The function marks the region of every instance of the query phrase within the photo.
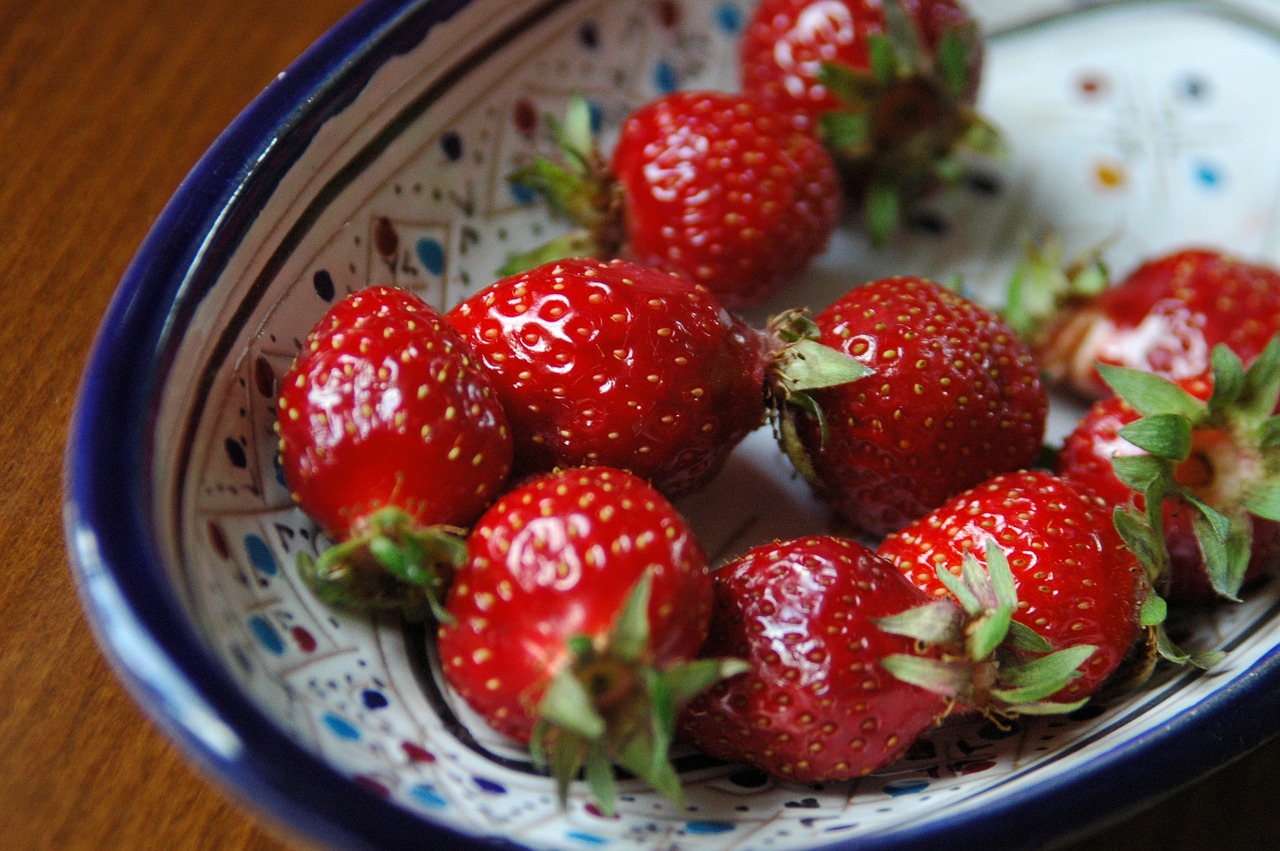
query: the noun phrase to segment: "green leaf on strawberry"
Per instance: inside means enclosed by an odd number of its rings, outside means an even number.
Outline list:
[[[1131,505],[1114,507],[1113,525],[1146,573],[1147,589],[1140,608],[1140,624],[1156,638],[1152,648],[1162,658],[1175,664],[1189,664],[1206,669],[1218,661],[1222,654],[1216,652],[1188,653],[1177,646],[1167,634],[1165,623],[1168,612],[1168,602],[1157,592],[1156,587],[1169,570],[1170,560],[1164,535],[1163,506],[1164,481],[1158,475],[1158,463],[1145,465],[1152,468],[1152,475],[1145,480],[1145,510],[1141,511]],[[1127,466],[1121,461],[1132,460],[1117,456],[1114,460],[1118,469]]]
[[[987,541],[984,564],[966,550],[959,577],[940,564],[937,571],[938,580],[961,605],[961,609],[943,600],[875,621],[882,630],[938,645],[963,646],[963,655],[940,660],[897,654],[882,660],[882,665],[900,679],[990,712],[1005,715],[1067,713],[1081,706],[1088,698],[1070,702],[1046,700],[1080,676],[1079,669],[1098,648],[1084,643],[1057,651],[1040,635],[1012,618],[1017,609],[1016,584],[1006,556],[992,538]]]
[[[303,551],[297,554],[297,568],[300,575],[321,600],[330,605],[368,609],[398,610],[408,618],[418,620],[429,612],[438,619],[447,618],[440,603],[452,573],[466,558],[463,530],[446,527],[414,528],[410,518],[397,508],[383,508],[371,514],[349,538],[324,550],[316,560]]]
[[[1246,370],[1238,356],[1221,344],[1211,353],[1211,388],[1194,393],[1186,385],[1142,370],[1099,363],[1096,368],[1111,389],[1142,416],[1119,429],[1119,435],[1146,454],[1117,454],[1112,462],[1116,476],[1145,499],[1147,526],[1162,533],[1161,510],[1166,500],[1176,501],[1192,512],[1191,523],[1209,581],[1217,595],[1236,600],[1252,559],[1254,517],[1271,521],[1280,516],[1280,453],[1275,444],[1274,412],[1280,397],[1280,339],[1276,337]],[[1152,550],[1151,541],[1135,539],[1135,544],[1145,552]],[[1132,537],[1138,524],[1130,517],[1124,530]]]
[[[956,698],[963,706],[1000,715],[1068,711],[1108,682],[1144,632],[1138,618],[1146,578],[1117,530],[1105,523],[1108,515],[1094,496],[1063,478],[1042,471],[1030,470],[997,476],[965,492],[882,541],[879,551],[933,598],[958,601],[966,616],[948,661],[968,664],[973,670],[970,689]]]
[[[855,64],[840,56],[847,44],[831,45],[828,54],[838,58],[818,61],[815,79],[835,106],[817,114],[818,132],[836,160],[852,192],[861,197],[869,236],[876,246],[882,245],[896,229],[911,205],[940,185],[953,185],[963,174],[959,151],[997,154],[1005,150],[1000,132],[972,108],[981,47],[977,28],[970,19],[942,29],[932,50],[922,36],[920,20],[900,2],[893,0],[872,13],[860,9],[849,13],[880,15],[880,26],[869,26],[865,40],[865,64]],[[769,65],[766,52],[752,64],[764,70]],[[770,72],[760,70],[766,80],[766,93],[773,84]]]
[[[1050,322],[1071,305],[1087,301],[1107,289],[1110,284],[1110,276],[1101,256],[1101,247],[1097,247],[1069,261],[1065,259],[1061,238],[1051,235],[1038,244],[1029,239],[1024,240],[1023,259],[1015,267],[1007,285],[1003,315],[1013,329],[1033,346],[1038,347],[1043,344]]]
[[[602,812],[612,815],[616,797],[613,764],[628,770],[675,803],[684,800],[681,785],[668,756],[674,733],[676,706],[721,679],[746,671],[746,664],[735,659],[705,659],[677,662],[660,670],[649,664],[651,641],[649,615],[652,574],[648,571],[629,594],[611,632],[600,642],[583,636],[569,639],[572,661],[550,682],[538,707],[538,721],[529,744],[536,762],[548,768],[555,780],[562,805],[567,802],[570,785],[581,772]]]

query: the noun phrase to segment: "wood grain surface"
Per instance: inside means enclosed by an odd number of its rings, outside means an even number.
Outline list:
[[[298,847],[281,829],[269,827],[195,772],[127,696],[100,655],[80,610],[64,548],[60,519],[61,465],[75,389],[98,322],[131,256],[178,183],[220,132],[276,74],[352,7],[350,0],[0,0],[0,301],[4,359],[0,371],[0,529],[6,549],[0,564],[0,849],[274,849]],[[1280,820],[1276,779],[1280,774],[1280,745],[1271,745],[1151,810],[1073,848],[1194,849],[1273,847]]]

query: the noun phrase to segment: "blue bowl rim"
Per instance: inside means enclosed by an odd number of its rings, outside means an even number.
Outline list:
[[[150,464],[146,439],[165,369],[166,344],[204,294],[190,274],[222,239],[239,240],[253,217],[252,201],[275,186],[272,178],[300,156],[325,120],[348,105],[382,63],[421,42],[430,28],[467,5],[471,0],[366,0],[303,53],[244,110],[205,153],[174,193],[127,268],[98,331],[78,392],[64,464],[64,530],[82,603],[104,653],[136,701],[186,755],[233,796],[286,831],[335,847],[510,847],[505,837],[469,837],[427,820],[361,787],[296,743],[243,694],[193,629],[167,579],[149,519]],[[1170,723],[1154,728],[1080,770],[993,801],[979,811],[825,847],[892,848],[934,847],[943,832],[950,848],[1037,847],[1096,829],[1156,802],[1257,747],[1279,732],[1267,721],[1280,715],[1280,650],[1274,650],[1236,681]],[[221,748],[190,722],[190,703],[239,740],[239,748]]]

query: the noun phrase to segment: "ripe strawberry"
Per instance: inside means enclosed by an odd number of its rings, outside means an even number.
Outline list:
[[[949,599],[933,601],[887,561],[855,541],[829,536],[814,536],[760,546],[715,572],[715,605],[706,656],[746,659],[747,672],[715,684],[687,704],[680,728],[703,751],[718,758],[752,763],[778,778],[798,782],[840,780],[865,775],[900,758],[921,733],[959,704],[988,706],[1006,714],[1056,712],[1075,707],[1049,704],[1042,699],[1060,690],[1093,647],[1079,646],[1023,664],[1021,659],[1002,658],[1026,645],[1046,654],[1051,648],[1029,630],[1011,631],[1011,616],[1018,604],[1006,563],[998,562],[989,577],[968,563],[965,579],[975,591],[962,607]]]
[[[1110,394],[1094,365],[1099,362],[1147,371],[1175,381],[1209,372],[1212,347],[1225,343],[1248,365],[1280,329],[1280,271],[1201,248],[1183,249],[1148,260],[1112,286],[1097,260],[1087,257],[1062,269],[1059,245],[1054,244],[1033,253],[1012,283],[1006,315],[1014,327],[1030,341],[1044,370],[1052,381],[1066,385],[1090,399]]]
[[[445,679],[495,730],[531,746],[535,755],[550,765],[564,801],[570,782],[581,767],[598,803],[609,812],[614,799],[612,763],[619,764],[678,802],[681,787],[667,756],[676,706],[735,667],[719,660],[692,661],[706,636],[712,602],[712,582],[703,551],[680,516],[660,494],[631,474],[603,466],[562,471],[534,479],[506,494],[480,518],[467,542],[470,559],[457,573],[445,606],[450,617],[438,626],[438,648]]]
[[[763,109],[747,98],[722,91],[675,92],[645,104],[625,120],[608,164],[592,137],[586,102],[571,100],[569,117],[560,134],[563,163],[542,159],[513,175],[513,180],[546,195],[554,211],[567,215],[580,229],[532,254],[514,259],[503,271],[508,273],[564,256],[622,257],[684,276],[707,287],[731,308],[758,304],[809,264],[826,246],[836,224],[840,197],[834,167],[827,152],[812,134],[798,130],[788,118]]]
[[[278,404],[279,458],[292,497],[337,542],[315,562],[300,555],[299,570],[326,600],[353,605],[417,607],[435,604],[462,545],[450,527],[469,525],[502,490],[511,468],[512,442],[506,419],[488,379],[466,345],[433,308],[406,290],[373,286],[337,302],[314,327],[282,381]]]
[[[940,505],[945,499],[994,475],[1029,465],[1041,451],[1048,401],[1029,350],[998,315],[927,279],[897,276],[855,287],[815,316],[819,342],[846,353],[874,370],[872,376],[811,392],[821,416],[800,404],[783,407],[783,445],[799,470],[851,525],[870,534],[884,535]]]
[[[601,464],[630,470],[673,498],[699,489],[718,471],[734,446],[765,420],[767,388],[794,396],[813,386],[863,375],[862,366],[787,329],[797,318],[781,319],[770,332],[757,331],[726,311],[709,291],[682,278],[622,260],[566,259],[502,279],[454,308],[445,317],[468,342],[490,374],[509,418],[515,442],[515,467],[520,474],[576,465]]]
[[[957,152],[967,149],[989,152],[999,149],[998,133],[973,110],[981,74],[983,47],[975,21],[961,4],[953,0],[764,0],[756,7],[743,39],[740,56],[743,88],[771,110],[794,113],[818,128],[843,177],[848,195],[864,205],[872,240],[879,245],[891,234],[909,205],[960,174]]]
[[[1073,702],[1092,695],[1115,672],[1140,637],[1140,615],[1146,592],[1146,574],[1115,528],[1108,505],[1079,486],[1043,471],[1005,473],[957,496],[929,514],[883,540],[877,551],[932,598],[950,599],[956,592],[944,573],[960,576],[966,554],[978,554],[992,544],[1006,557],[1018,598],[1013,620],[1034,631],[1056,651],[1083,644],[1095,648],[1079,668],[1079,676],[1046,699],[1052,702]],[[982,694],[976,695],[978,708],[982,708]]]
[[[701,751],[721,759],[751,763],[778,778],[798,782],[838,780],[864,775],[896,760],[948,709],[946,697],[897,678],[880,663],[890,656],[937,658],[937,653],[922,654],[915,639],[881,630],[874,621],[926,603],[927,598],[874,553],[854,541],[830,537],[812,537],[760,546],[715,572],[715,607],[706,655],[746,659],[749,671],[718,683],[690,701],[681,717],[681,729]]]
[[[1213,349],[1213,373],[1176,381],[1125,368],[1101,366],[1101,375],[1119,395],[1096,401],[1064,442],[1056,464],[1060,474],[1084,484],[1114,506],[1134,506],[1130,529],[1141,536],[1133,547],[1153,553],[1170,601],[1236,599],[1243,584],[1273,567],[1280,553],[1280,421],[1274,414],[1280,390],[1280,340],[1274,338],[1247,370],[1225,344]]]

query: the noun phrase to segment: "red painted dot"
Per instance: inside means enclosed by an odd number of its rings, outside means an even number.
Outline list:
[[[381,257],[385,258],[393,258],[397,256],[399,245],[399,236],[393,223],[387,217],[378,217],[374,224],[374,241],[375,247]]]
[[[522,98],[515,103],[513,111],[513,120],[517,129],[522,135],[531,138],[535,135],[539,125],[538,110],[530,100]]]
[[[436,761],[435,755],[418,745],[410,742],[401,742],[401,748],[412,763],[431,763]]]
[[[371,777],[364,775],[357,775],[352,778],[357,785],[367,790],[380,797],[390,797],[390,790],[385,784]]]
[[[991,769],[996,765],[995,761],[989,760],[983,760],[981,761],[975,761],[964,764],[960,769],[960,774],[965,775],[976,774]]]
[[[663,27],[669,29],[673,29],[679,26],[683,16],[680,4],[674,0],[666,0],[657,4],[656,9],[658,19]]]
[[[291,635],[295,643],[302,652],[307,653],[313,652],[317,646],[317,642],[313,635],[307,630],[300,626],[294,626],[291,630]]]
[[[225,560],[230,558],[230,551],[228,543],[222,528],[218,524],[210,522],[208,526],[208,531],[211,543],[217,555],[221,558]]]
[[[1080,77],[1077,83],[1080,93],[1086,97],[1091,98],[1098,97],[1106,93],[1110,86],[1109,81],[1106,77],[1099,74],[1087,74]]]

